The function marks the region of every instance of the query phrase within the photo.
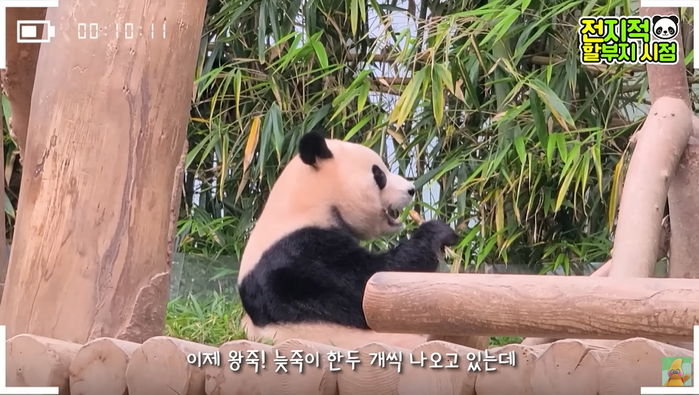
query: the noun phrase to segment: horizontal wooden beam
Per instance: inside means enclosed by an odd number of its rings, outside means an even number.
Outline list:
[[[639,337],[668,341],[692,341],[692,325],[699,325],[699,279],[615,278],[571,276],[560,276],[379,272],[370,279],[365,290],[363,306],[367,322],[374,331],[451,335],[529,336],[563,338],[568,337],[619,339]]]

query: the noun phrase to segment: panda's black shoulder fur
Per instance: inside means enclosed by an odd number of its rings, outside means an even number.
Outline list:
[[[363,294],[368,279],[378,271],[405,271],[432,272],[437,270],[439,255],[444,245],[452,245],[458,238],[451,228],[439,221],[429,221],[420,226],[411,239],[407,239],[388,251],[375,253],[365,249],[351,233],[342,228],[328,228],[307,227],[295,231],[281,239],[264,252],[254,269],[245,276],[240,285],[240,296],[245,310],[255,325],[260,326],[277,323],[334,323],[350,327],[368,329],[362,307]]]

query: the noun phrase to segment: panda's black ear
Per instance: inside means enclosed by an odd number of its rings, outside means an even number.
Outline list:
[[[299,144],[299,153],[302,161],[308,165],[315,165],[318,159],[329,159],[333,157],[332,153],[328,147],[325,138],[320,134],[316,132],[309,132],[302,137]]]
[[[670,15],[669,18],[677,25],[679,25],[679,19],[677,15]]]
[[[658,23],[656,22],[663,18],[662,16],[658,15],[654,15],[652,19],[653,24]]]

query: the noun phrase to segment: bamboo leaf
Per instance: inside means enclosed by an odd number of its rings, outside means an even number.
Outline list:
[[[434,67],[432,70],[432,94],[433,114],[435,118],[435,122],[437,126],[442,124],[444,109],[444,94],[443,90],[442,81],[438,74],[436,73]]]
[[[364,81],[364,82],[360,87],[358,92],[357,103],[357,112],[360,113],[363,111],[366,101],[367,101],[370,89],[370,85],[369,81]]]
[[[259,138],[260,120],[260,116],[255,116],[252,120],[251,124],[249,129],[243,156],[243,172],[246,172],[252,160],[254,152],[257,146]]]
[[[556,200],[554,208],[554,212],[557,212],[560,208],[568,192],[572,180],[576,173],[577,167],[577,163],[576,166],[571,169],[567,174],[563,180],[563,182],[560,187]]]
[[[575,127],[573,119],[565,105],[557,95],[543,82],[537,79],[530,79],[527,84],[536,91],[539,96],[546,105],[558,123],[567,131],[570,131],[569,126],[574,128]]]
[[[529,94],[530,100],[530,108],[534,122],[534,126],[536,130],[538,137],[542,147],[547,146],[548,138],[548,129],[547,129],[543,111],[539,97],[535,89],[530,88]]]
[[[451,73],[447,67],[447,66],[441,63],[435,63],[433,66],[433,71],[435,71],[439,77],[443,85],[453,94],[455,94],[455,90],[453,82]]]
[[[491,237],[488,241],[483,248],[480,249],[476,259],[476,266],[478,267],[485,259],[490,253],[495,245],[497,240],[496,237]]]
[[[514,141],[514,145],[516,150],[519,157],[520,162],[521,162],[523,166],[526,162],[526,153],[524,141],[524,137],[521,135],[515,137]]]
[[[318,39],[320,35],[318,37],[310,42],[315,52],[317,58],[321,67],[324,68],[330,67],[329,66],[327,53],[321,42],[320,43]]]
[[[496,194],[495,222],[495,226],[497,234],[496,240],[499,247],[502,247],[504,240],[502,233],[504,230],[504,197],[502,191]]]
[[[612,184],[610,188],[609,204],[608,211],[608,229],[612,230],[614,224],[620,195],[621,191],[621,185],[626,152],[624,152],[615,166],[612,179]]]
[[[427,69],[424,68],[415,73],[399,98],[393,110],[389,116],[389,122],[395,122],[398,129],[404,123],[412,109],[420,93],[425,77]]]

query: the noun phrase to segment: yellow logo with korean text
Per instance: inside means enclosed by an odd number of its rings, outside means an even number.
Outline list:
[[[582,17],[579,21],[580,59],[583,64],[676,64],[678,59],[678,43],[676,39],[679,29],[679,18],[674,15],[665,16],[661,15],[651,17]]]

